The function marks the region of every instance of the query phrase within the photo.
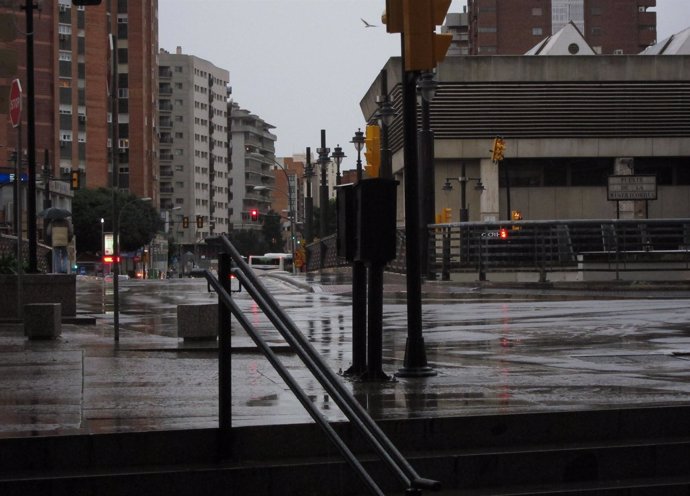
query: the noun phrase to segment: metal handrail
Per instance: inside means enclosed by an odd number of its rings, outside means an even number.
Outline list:
[[[417,491],[423,489],[440,490],[440,482],[420,477],[414,469],[342,383],[338,375],[334,373],[306,338],[301,334],[292,320],[281,307],[227,238],[223,235],[216,238],[207,239],[207,243],[219,242],[222,246],[223,251],[229,254],[235,264],[233,271],[249,294],[259,306],[281,335],[288,343],[314,376],[333,399],[344,414],[402,483],[409,489]],[[354,455],[337,434],[265,342],[212,273],[205,271],[204,275],[218,293],[220,301],[226,305],[255,343],[262,351],[311,416],[334,443],[345,459],[350,464],[373,494],[384,494],[364,469]]]

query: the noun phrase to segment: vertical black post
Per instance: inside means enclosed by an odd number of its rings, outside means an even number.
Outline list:
[[[508,167],[504,161],[499,162],[499,168],[502,164],[503,168],[506,191],[506,221],[512,221],[511,204],[510,179]]]
[[[310,147],[306,147],[306,164],[304,176],[306,180],[305,214],[305,218],[304,235],[306,243],[310,243],[313,239],[313,206],[312,187],[313,167],[311,163],[311,152]]]
[[[442,237],[442,280],[446,281],[450,280],[450,263],[451,245],[450,241],[451,229],[448,227],[444,227]],[[461,226],[461,233],[463,228]],[[461,264],[462,262],[462,256],[461,258]]]
[[[118,198],[119,179],[118,150],[118,99],[117,40],[115,36],[112,32],[110,36],[111,74],[110,90],[111,104],[111,179],[113,210],[113,250],[116,257],[112,267],[113,271],[113,297],[114,303],[113,307],[114,323],[114,341],[119,343],[119,285],[120,263],[120,247],[119,243],[120,225]],[[117,14],[117,8],[115,3],[115,17]]]
[[[35,94],[34,71],[34,28],[33,15],[34,5],[33,0],[26,0],[25,4],[26,16],[26,48],[27,70],[27,93],[28,101],[27,118],[28,128],[27,132],[28,142],[27,146],[28,156],[28,184],[27,207],[27,225],[29,245],[28,273],[37,273],[37,243],[36,220],[36,164],[35,141]],[[18,158],[21,160],[21,150]]]
[[[330,150],[326,146],[326,131],[322,129],[321,132],[321,146],[318,150],[319,158],[319,163],[321,167],[320,207],[320,217],[319,236],[322,241],[326,237],[326,228],[328,216],[328,187],[327,176],[328,154]]]
[[[50,208],[52,204],[50,194],[50,182],[52,174],[51,173],[49,161],[49,153],[48,149],[44,149],[44,166],[43,170],[44,174],[44,197],[43,208],[45,209]]]
[[[461,176],[460,180],[461,192],[461,197],[460,214],[459,218],[460,222],[467,222],[469,219],[469,214],[467,206],[466,197],[466,192],[467,184],[468,180],[466,170],[466,163],[463,161],[461,165]]]
[[[408,72],[403,70],[403,100],[404,146],[405,212],[407,266],[407,315],[408,333],[403,368],[399,369],[396,375],[406,377],[418,377],[436,375],[435,371],[428,367],[422,333],[421,291],[420,243],[419,234],[420,226],[419,211],[419,180],[418,159],[416,138],[417,130],[416,101],[416,85],[418,73],[412,71]],[[404,62],[404,35],[401,35],[402,57]]]
[[[380,177],[387,179],[392,179],[393,177],[391,158],[389,148],[388,129],[388,125],[384,119],[381,119],[380,152]],[[381,93],[382,102],[388,105],[388,95],[387,72],[386,68],[380,71]]]
[[[368,268],[369,280],[368,330],[367,371],[364,378],[369,381],[384,380],[389,378],[383,371],[382,366],[383,337],[382,335],[383,301],[383,280],[384,264],[376,262],[372,262]]]
[[[232,403],[232,392],[231,327],[231,313],[224,303],[219,294],[218,303],[218,346],[219,350],[218,369],[219,377],[218,381],[219,391],[219,416],[220,448],[221,454],[227,456],[231,455]],[[231,284],[232,262],[230,255],[225,253],[219,253],[219,278],[222,288],[231,296]]]
[[[425,97],[421,97],[421,106],[422,126],[417,135],[419,145],[420,195],[420,220],[420,246],[421,272],[429,279],[435,279],[430,261],[432,249],[428,225],[435,223],[435,205],[434,146],[434,134],[430,126],[430,104]]]
[[[367,334],[367,274],[366,267],[363,261],[359,260],[355,260],[352,264],[352,292],[353,296],[352,311],[352,365],[348,370],[348,375],[362,375],[366,372]],[[356,167],[357,182],[359,183],[362,178],[362,171],[361,150],[358,148]],[[357,219],[361,213],[357,211],[356,215]],[[354,231],[357,232],[357,226]]]

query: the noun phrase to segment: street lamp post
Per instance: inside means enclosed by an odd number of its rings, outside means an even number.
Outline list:
[[[466,200],[466,184],[470,181],[476,181],[477,183],[474,189],[480,192],[484,191],[485,188],[481,181],[481,178],[466,177],[466,170],[464,162],[462,165],[462,176],[457,178],[453,177],[447,177],[442,189],[445,191],[452,191],[452,186],[450,181],[458,181],[460,184],[461,199],[460,197],[460,222],[465,222],[469,220],[469,211]]]
[[[328,194],[327,171],[327,167],[329,163],[329,155],[330,149],[326,147],[326,131],[322,129],[321,132],[321,146],[317,150],[318,156],[318,162],[321,168],[320,206],[320,217],[319,236],[322,241],[326,235],[326,227],[328,216]]]
[[[334,149],[331,157],[336,165],[336,186],[341,184],[340,166],[344,157],[346,157],[342,149],[338,144]]]
[[[314,175],[314,170],[311,161],[311,151],[310,147],[306,147],[306,164],[304,174],[306,192],[304,210],[305,221],[304,228],[304,237],[305,241],[310,243],[313,239],[313,234],[312,230],[313,224],[313,208],[312,185],[312,178]]]
[[[122,214],[128,206],[138,201],[147,202],[153,200],[149,197],[137,198],[126,203],[119,210],[114,218],[113,233],[113,250],[115,258],[113,265],[113,310],[114,316],[113,320],[114,326],[114,341],[119,343],[119,286],[120,264],[120,250],[119,245],[120,223]],[[113,210],[117,210],[116,203]]]
[[[262,159],[268,159],[282,171],[285,177],[287,186],[288,208],[288,219],[290,223],[291,251],[293,261],[292,268],[293,275],[295,272],[295,240],[296,242],[295,233],[296,199],[296,195],[293,189],[295,185],[291,180],[286,168],[284,165],[268,157],[261,155]],[[255,190],[272,189],[275,191],[281,191],[279,190],[262,186],[254,187]]]
[[[430,253],[435,252],[434,240],[429,234],[428,225],[435,223],[435,202],[434,149],[434,133],[431,128],[430,117],[430,103],[435,94],[437,84],[433,77],[433,73],[426,71],[419,77],[417,84],[417,90],[421,104],[421,128],[417,136],[419,144],[420,170],[421,216],[421,251],[422,273],[426,274],[428,279],[434,279],[435,275],[429,263]]]
[[[361,376],[367,369],[366,355],[367,351],[367,272],[365,262],[356,259],[352,264],[352,366],[346,371],[347,375]],[[364,134],[359,128],[351,140],[357,152],[356,173],[358,184],[362,179],[362,167],[361,154],[365,141]]]

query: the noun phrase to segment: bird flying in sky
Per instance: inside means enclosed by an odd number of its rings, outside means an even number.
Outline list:
[[[366,28],[375,27],[376,27],[376,25],[372,25],[362,18],[361,20],[364,24]]]

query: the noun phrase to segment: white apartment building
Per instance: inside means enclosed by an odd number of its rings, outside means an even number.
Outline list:
[[[160,210],[163,217],[170,219],[169,228],[175,242],[181,245],[193,244],[211,235],[228,233],[230,229],[229,207],[230,161],[230,149],[227,102],[229,93],[229,71],[217,67],[210,62],[192,55],[185,55],[179,46],[174,54],[161,50],[159,54],[159,121],[160,143]]]
[[[230,102],[228,106],[231,122],[230,126],[232,158],[231,178],[232,192],[230,203],[230,219],[234,229],[261,229],[261,223],[251,218],[251,211],[256,209],[260,216],[266,213],[271,209],[271,196],[272,190],[275,186],[275,175],[274,168],[276,163],[275,150],[276,135],[271,132],[273,126],[248,110],[242,108],[235,102]]]

